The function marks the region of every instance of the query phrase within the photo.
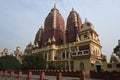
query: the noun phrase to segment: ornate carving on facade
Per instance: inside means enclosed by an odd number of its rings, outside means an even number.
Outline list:
[[[21,52],[20,47],[17,46],[15,51],[14,52],[15,57],[21,62],[22,50]]]
[[[111,55],[110,62],[112,63],[113,62],[118,63],[116,62],[120,62],[120,40],[118,40],[118,44],[113,50],[113,54]]]
[[[7,55],[9,53],[7,48],[4,48],[2,54],[3,55]]]

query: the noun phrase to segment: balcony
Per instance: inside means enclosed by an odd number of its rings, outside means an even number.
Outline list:
[[[74,52],[72,53],[72,57],[79,56],[84,56],[89,55],[89,50],[80,50],[82,51]]]

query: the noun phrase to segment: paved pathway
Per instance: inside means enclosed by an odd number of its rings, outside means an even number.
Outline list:
[[[62,77],[62,80],[79,80],[79,78],[69,77]],[[45,80],[56,80],[56,76],[45,76]],[[29,80],[41,80],[39,78],[41,77],[38,75],[32,75],[32,78]],[[0,80],[10,80],[10,75],[9,75],[5,77],[0,76]],[[27,76],[28,75],[24,75],[23,73],[21,80],[26,80]],[[17,77],[17,75],[13,75],[15,76],[11,79],[14,80],[18,80]],[[89,80],[104,80],[102,79],[86,79]]]

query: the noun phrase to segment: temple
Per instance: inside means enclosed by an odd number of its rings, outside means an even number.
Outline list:
[[[36,34],[34,42],[34,44],[31,43],[27,45],[25,51],[24,50],[24,55],[28,55],[32,53],[33,54],[38,53],[43,54],[47,61],[47,62],[54,61],[52,62],[63,63],[64,65],[64,69],[67,70],[76,70],[91,71],[89,70],[98,71],[107,70],[107,65],[106,56],[104,55],[103,54],[101,50],[102,46],[101,46],[99,38],[98,39],[98,34],[95,29],[93,24],[89,21],[86,18],[83,24],[80,16],[74,8],[71,10],[69,14],[65,26],[65,22],[59,10],[54,6],[49,13],[46,18],[44,22],[44,26],[40,28]]]

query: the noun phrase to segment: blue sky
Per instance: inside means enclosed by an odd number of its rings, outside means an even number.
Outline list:
[[[78,12],[81,18],[83,23],[84,23],[85,18],[86,18],[94,25],[95,29],[99,35],[99,38],[103,47],[102,50],[103,54],[107,55],[108,60],[113,51],[113,49],[117,44],[119,38],[120,40],[120,0],[0,0],[0,53],[4,48],[8,48],[10,53],[14,51],[16,47],[16,46],[20,46],[23,52],[26,46],[30,41],[33,42],[35,37],[36,33],[41,26],[41,25],[44,26],[44,21],[51,9],[53,8],[55,2],[57,7],[64,18],[65,22],[69,14],[69,13],[72,9],[73,8]]]

